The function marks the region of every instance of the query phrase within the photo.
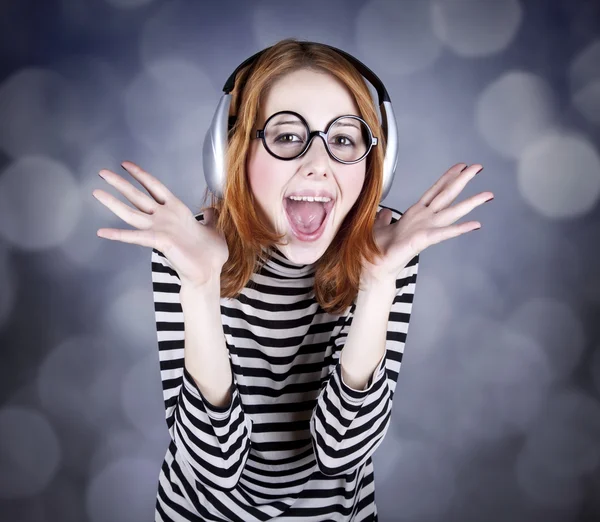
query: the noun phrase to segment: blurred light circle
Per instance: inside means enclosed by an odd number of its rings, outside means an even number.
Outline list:
[[[150,250],[145,247],[138,247],[140,255],[139,262],[129,263],[121,268],[108,282],[104,289],[105,300],[109,303],[105,308],[101,327],[110,332],[117,341],[121,348],[120,353],[127,358],[128,364],[120,366],[124,376],[133,363],[148,354],[148,346],[153,346],[152,353],[156,354],[157,346],[156,332],[148,326],[154,323],[154,311],[152,303],[152,289],[148,282],[151,261]],[[116,392],[120,401],[120,388]]]
[[[582,478],[592,473],[600,461],[600,448],[597,443],[600,438],[600,405],[590,397],[575,389],[563,389],[549,396],[545,407],[540,414],[537,423],[530,432],[517,458],[516,465],[516,473],[518,484],[525,493],[537,503],[546,507],[566,509],[576,507],[582,502],[584,495]]]
[[[160,148],[167,153],[193,146],[200,149],[214,113],[215,106],[212,102],[212,89],[210,81],[204,72],[194,64],[186,62],[180,58],[162,58],[149,64],[131,83],[125,91],[125,117],[133,136],[149,148]],[[173,81],[174,76],[178,81]]]
[[[546,384],[550,383],[552,375],[547,356],[539,346],[530,342],[530,338],[520,335],[520,331],[513,331],[504,324],[483,316],[474,314],[463,318],[461,322],[461,326],[456,335],[456,345],[459,350],[465,349],[469,351],[469,356],[461,359],[459,364],[469,372],[469,378],[500,385],[514,385],[516,380],[529,379],[529,374],[535,374]],[[476,351],[471,352],[472,346],[479,347]]]
[[[158,462],[162,462],[166,453],[170,437],[163,415],[158,418],[160,427],[151,429],[150,435],[146,434],[141,435],[139,431],[123,428],[120,422],[116,421],[104,429],[100,439],[96,445],[88,467],[89,473],[96,475],[113,462],[126,458],[133,458]]]
[[[452,503],[456,488],[455,466],[440,447],[413,440],[403,439],[399,445],[395,459],[397,466],[394,478],[394,490],[398,493],[394,501],[401,507],[398,511],[399,520],[407,520],[412,521],[430,519],[427,517],[438,517],[447,512]]]
[[[95,37],[95,41],[99,41],[107,35],[117,31],[122,31],[124,27],[124,17],[114,16],[115,14],[112,7],[105,2],[82,2],[70,0],[58,0],[58,4],[55,9],[60,13],[60,19],[63,27],[67,28],[72,34],[77,35],[85,32],[86,38]],[[101,19],[102,23],[98,23]]]
[[[481,387],[481,393],[487,397],[487,408],[494,416],[494,421],[487,422],[488,426],[501,423],[492,434],[499,437],[508,433],[512,434],[524,431],[531,425],[553,383],[555,376],[547,355],[534,338],[530,338],[512,330],[503,323],[498,323],[487,318],[473,315],[462,319],[461,328],[455,341],[461,353],[457,358],[464,370],[463,377],[470,382],[479,383]]]
[[[121,94],[124,88],[124,83],[121,72],[116,69],[115,65],[103,57],[94,54],[81,52],[59,57],[54,67],[69,83],[72,88],[72,92],[77,95],[78,109],[65,123],[59,131],[68,145],[69,151],[76,151],[77,155],[84,154],[108,136],[119,134],[119,140],[123,140],[121,129]],[[83,173],[78,168],[76,177],[81,177]]]
[[[501,283],[494,279],[489,267],[477,264],[472,260],[462,259],[458,266],[443,262],[436,271],[447,286],[446,293],[452,297],[453,303],[449,305],[452,310],[460,310],[464,314],[471,310],[479,314],[485,314],[492,317],[501,315],[510,298],[503,294]]]
[[[119,412],[118,394],[114,390],[114,380],[120,378],[119,366],[126,363],[126,358],[117,347],[89,336],[78,336],[68,338],[50,351],[40,365],[37,382],[39,397],[45,409],[64,421],[71,422],[76,419],[78,423],[84,422],[95,428],[103,427],[109,419]],[[105,375],[110,376],[107,383]]]
[[[496,0],[492,1],[470,0],[435,0],[432,4],[432,16],[434,32],[438,38],[458,55],[468,57],[476,57],[494,54],[504,50],[513,40],[521,24],[523,16],[521,5],[518,0]]]
[[[53,428],[42,414],[32,409],[15,407],[0,409],[0,478],[0,498],[7,499],[14,499],[33,496],[39,493],[51,482],[57,471],[61,461],[61,450],[58,438]]]
[[[129,228],[127,224],[111,210],[93,196],[93,190],[100,189],[112,195],[133,209],[132,204],[125,199],[121,193],[97,175],[101,169],[114,170],[114,164],[118,164],[118,159],[111,153],[106,145],[96,145],[88,150],[79,169],[81,180],[79,184],[79,196],[85,209],[77,223],[76,227],[65,242],[59,247],[65,257],[70,263],[88,271],[109,271],[113,269],[120,243],[98,237],[97,232],[100,228]]]
[[[436,61],[442,52],[440,43],[433,33],[431,24],[429,3],[421,0],[405,0],[401,2],[392,2],[384,0],[371,0],[360,8],[356,22],[356,36],[357,48],[374,70],[389,75],[404,75],[413,73],[428,67]]]
[[[523,152],[518,162],[518,181],[521,194],[528,203],[543,216],[554,219],[561,218],[576,218],[587,214],[597,205],[600,193],[600,157],[594,145],[584,137],[554,134],[542,138],[528,146]]]
[[[83,486],[81,482],[73,478],[70,473],[59,473],[44,491],[41,497],[40,507],[45,515],[45,518],[39,518],[24,519],[38,522],[42,522],[46,520],[49,522],[69,522],[82,521],[86,520],[84,501],[82,498]]]
[[[529,431],[522,451],[548,473],[554,476],[564,478],[574,478],[592,473],[600,461],[600,404],[590,396],[575,390],[567,389],[550,395],[536,422]]]
[[[191,2],[184,0],[171,0],[167,2],[159,2],[149,10],[142,20],[142,24],[139,41],[139,53],[144,66],[164,57],[176,57],[195,64],[202,64],[210,68],[211,77],[215,75],[215,83],[208,94],[210,99],[214,99],[213,110],[216,106],[220,89],[235,65],[231,63],[231,50],[239,51],[247,41],[251,41],[249,12],[243,16],[223,17],[224,8],[207,8],[209,4],[205,2]],[[224,32],[235,36],[234,46],[224,42]]]
[[[533,422],[550,388],[555,381],[555,375],[546,355],[536,340],[512,331],[505,326],[474,312],[447,322],[444,333],[444,343],[436,343],[433,347],[425,346],[425,353],[408,352],[404,364],[412,365],[410,371],[403,374],[397,389],[402,396],[412,396],[411,401],[403,403],[396,414],[396,421],[406,432],[435,441],[452,451],[467,458],[474,445],[487,444],[523,433]],[[457,310],[461,307],[450,303],[451,310]]]
[[[140,433],[151,433],[158,425],[162,426],[164,414],[164,406],[160,376],[160,369],[157,352],[152,353],[135,363],[125,375],[121,388],[121,402],[126,416],[133,425],[139,429]]]
[[[253,35],[262,49],[272,45],[281,39],[288,38],[292,35],[296,38],[304,40],[320,42],[343,49],[347,48],[347,42],[351,37],[351,33],[354,17],[354,9],[350,8],[347,3],[342,0],[331,0],[327,2],[311,2],[283,3],[276,0],[263,0],[254,3],[251,11]],[[333,26],[336,30],[332,31]]]
[[[427,303],[429,312],[427,316],[417,314],[411,318],[411,335],[418,335],[418,343],[421,349],[410,352],[408,356],[413,358],[412,360],[435,365],[435,353],[453,316],[452,311],[452,301],[445,281],[433,275],[419,281],[419,291],[420,299]]]
[[[67,144],[62,130],[69,127],[69,122],[76,118],[81,105],[77,92],[64,77],[53,71],[37,68],[29,68],[16,71],[0,85],[0,148],[14,158],[30,154],[38,154],[59,155],[65,153]]]
[[[0,235],[18,247],[27,250],[38,250],[54,247],[64,242],[76,226],[81,210],[81,203],[78,186],[72,174],[66,166],[53,159],[41,156],[26,156],[15,161],[7,167],[0,176]]]
[[[91,478],[86,493],[86,511],[91,522],[139,521],[153,520],[160,464],[146,459],[138,458],[124,458],[108,465]]]
[[[564,509],[576,507],[582,500],[583,496],[582,485],[578,479],[563,478],[547,474],[544,469],[540,469],[536,464],[526,457],[522,457],[517,460],[516,467],[517,482],[521,490],[530,498],[540,505],[550,508],[557,508]]]
[[[138,459],[141,438],[139,434],[132,430],[125,430],[116,423],[109,428],[103,431],[101,440],[96,445],[94,453],[90,461],[89,469],[91,474],[96,475],[112,463],[128,457],[134,456]]]
[[[502,457],[498,455],[498,461],[494,460],[494,465],[488,465],[485,461],[476,467],[472,461],[465,462],[465,472],[461,473],[461,479],[458,486],[459,490],[455,499],[455,506],[460,504],[460,520],[467,522],[481,522],[528,521],[561,522],[565,520],[563,512],[559,513],[560,517],[554,518],[536,516],[540,509],[526,496],[520,494],[514,471]]]
[[[590,83],[573,95],[573,105],[577,108],[579,112],[592,122],[600,125],[600,80]]]
[[[163,56],[146,63],[145,69],[149,77],[153,79],[157,87],[158,87],[174,97],[178,96],[195,101],[202,102],[204,94],[213,91],[212,82],[204,70],[194,63],[178,56]],[[179,81],[172,81],[175,77]]]
[[[506,322],[506,326],[515,332],[532,338],[544,351],[555,375],[559,379],[569,378],[576,366],[580,362],[585,346],[585,334],[581,318],[567,304],[551,298],[532,298],[527,301],[515,307],[511,315]]]
[[[600,39],[596,39],[576,56],[569,69],[569,76],[572,99],[574,107],[589,121],[596,124],[600,124]]]
[[[477,101],[475,118],[477,129],[489,145],[497,152],[506,158],[517,158],[527,146],[551,130],[555,122],[555,97],[551,89],[544,80],[530,73],[522,71],[509,71],[486,87]]]
[[[487,439],[490,431],[496,429],[497,424],[489,425],[496,420],[495,413],[489,408],[481,391],[482,386],[478,383],[464,379],[454,355],[449,354],[447,350],[440,350],[438,344],[431,349],[428,359],[424,357],[412,362],[411,372],[400,369],[402,376],[396,388],[396,394],[410,395],[413,400],[403,402],[395,415],[395,421],[402,431],[410,434],[417,433],[420,438],[432,441],[449,449],[457,454],[461,454],[483,439]],[[402,364],[408,364],[411,359],[407,353],[407,360]],[[485,422],[480,416],[485,416]]]
[[[384,483],[394,479],[397,472],[400,456],[400,446],[404,441],[394,428],[394,422],[392,421],[383,441],[378,449],[373,455],[373,464],[375,471],[375,476],[376,482]]]
[[[417,115],[402,111],[402,116],[397,119],[399,142],[399,155],[396,173],[414,173],[414,183],[405,183],[403,187],[399,182],[392,185],[388,197],[396,201],[400,199],[406,202],[406,208],[418,200],[421,196],[448,167],[456,162],[456,153],[454,146],[439,121],[425,114]],[[435,154],[431,154],[428,143],[436,143]]]

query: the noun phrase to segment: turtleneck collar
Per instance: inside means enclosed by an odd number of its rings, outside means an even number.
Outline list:
[[[266,261],[264,264],[263,269],[281,278],[296,278],[314,275],[316,267],[316,262],[311,264],[298,264],[286,258],[284,254],[280,251],[278,247],[274,246],[271,252],[270,256],[265,255]]]

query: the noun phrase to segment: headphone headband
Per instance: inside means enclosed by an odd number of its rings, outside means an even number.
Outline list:
[[[205,178],[209,189],[219,198],[223,198],[226,178],[225,165],[228,137],[228,133],[230,126],[229,109],[236,78],[239,71],[248,65],[256,62],[261,55],[272,47],[268,47],[252,55],[239,65],[228,78],[223,88],[224,93],[218,105],[210,127],[205,137],[203,149],[203,164]],[[398,156],[398,132],[393,109],[389,95],[383,83],[374,72],[359,60],[343,50],[324,44],[319,44],[334,51],[349,61],[358,71],[365,78],[371,83],[376,90],[382,118],[382,126],[386,139],[386,148],[383,169],[383,186],[381,200],[385,199],[393,182]],[[316,43],[305,41],[300,44]]]
[[[390,102],[390,97],[383,83],[375,73],[362,62],[346,52],[342,50],[326,44],[319,44],[332,50],[339,54],[349,61],[375,88],[378,96],[379,106],[385,101]],[[254,54],[239,65],[228,78],[223,88],[224,93],[229,94],[234,89],[235,83],[238,72],[248,65],[254,62],[263,54],[272,48],[268,47]],[[303,43],[314,43],[312,42],[300,42]]]

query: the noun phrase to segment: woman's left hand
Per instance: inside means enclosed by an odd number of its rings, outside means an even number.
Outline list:
[[[494,195],[490,192],[482,192],[455,205],[450,206],[473,177],[483,169],[482,165],[476,164],[469,166],[462,163],[453,166],[412,206],[405,212],[397,222],[391,223],[392,211],[384,208],[377,214],[373,231],[375,241],[384,255],[375,258],[374,264],[365,261],[361,275],[361,287],[394,282],[411,259],[430,246],[466,233],[481,227],[477,220],[454,225],[455,222],[485,202],[493,199]]]

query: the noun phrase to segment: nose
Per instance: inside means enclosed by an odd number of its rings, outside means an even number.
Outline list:
[[[319,171],[322,170],[326,170],[329,164],[331,158],[330,157],[325,142],[325,137],[315,135],[309,145],[307,150],[303,156],[304,160],[308,162]]]

